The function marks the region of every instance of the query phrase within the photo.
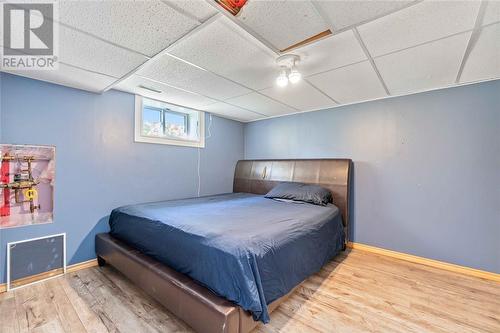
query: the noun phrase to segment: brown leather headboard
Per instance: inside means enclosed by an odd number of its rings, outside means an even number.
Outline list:
[[[317,184],[328,189],[332,192],[334,204],[341,210],[344,225],[347,234],[349,223],[349,199],[352,162],[350,159],[290,159],[286,160],[242,160],[238,161],[236,166],[233,187],[233,192],[241,192],[259,194],[265,194],[275,186],[281,182],[298,182],[312,184]]]

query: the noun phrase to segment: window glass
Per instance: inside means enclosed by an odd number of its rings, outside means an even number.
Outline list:
[[[162,121],[162,110],[157,108],[147,107],[147,106],[143,108],[143,113],[142,124],[143,122],[142,131],[142,135],[153,136],[163,136]]]
[[[150,99],[144,98],[140,96],[136,96],[136,141],[141,142],[159,143],[200,147],[204,146],[203,128],[204,122],[204,113],[199,111]]]

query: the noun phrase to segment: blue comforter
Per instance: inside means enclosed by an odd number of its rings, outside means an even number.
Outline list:
[[[120,207],[112,211],[110,218],[111,235],[121,240],[174,269],[189,276],[208,288],[252,313],[254,320],[269,322],[268,304],[286,294],[310,275],[316,272],[342,248],[344,236],[339,210],[335,205],[320,206],[277,201],[252,194],[232,193],[192,199],[167,201]]]

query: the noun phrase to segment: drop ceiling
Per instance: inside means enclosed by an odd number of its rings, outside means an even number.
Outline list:
[[[10,71],[15,74],[98,93],[116,89],[206,111],[225,117],[245,122],[293,113],[336,107],[341,105],[500,78],[500,1],[396,1],[250,0],[235,18],[211,0],[86,1],[59,1],[60,67],[55,71]],[[301,55],[299,67],[304,79],[298,84],[280,88],[274,85],[278,70],[274,59],[286,53]],[[325,31],[333,32],[310,43],[306,43],[284,53],[280,51]]]

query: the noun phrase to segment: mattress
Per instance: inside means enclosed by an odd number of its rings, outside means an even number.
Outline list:
[[[270,320],[267,305],[286,294],[309,276],[316,272],[343,248],[344,234],[339,210],[335,205],[322,206],[284,202],[244,193],[231,193],[190,199],[166,201],[120,207],[112,211],[110,218],[110,234],[132,246],[147,255],[192,278],[219,295],[237,304],[251,313],[254,319],[266,323]]]

